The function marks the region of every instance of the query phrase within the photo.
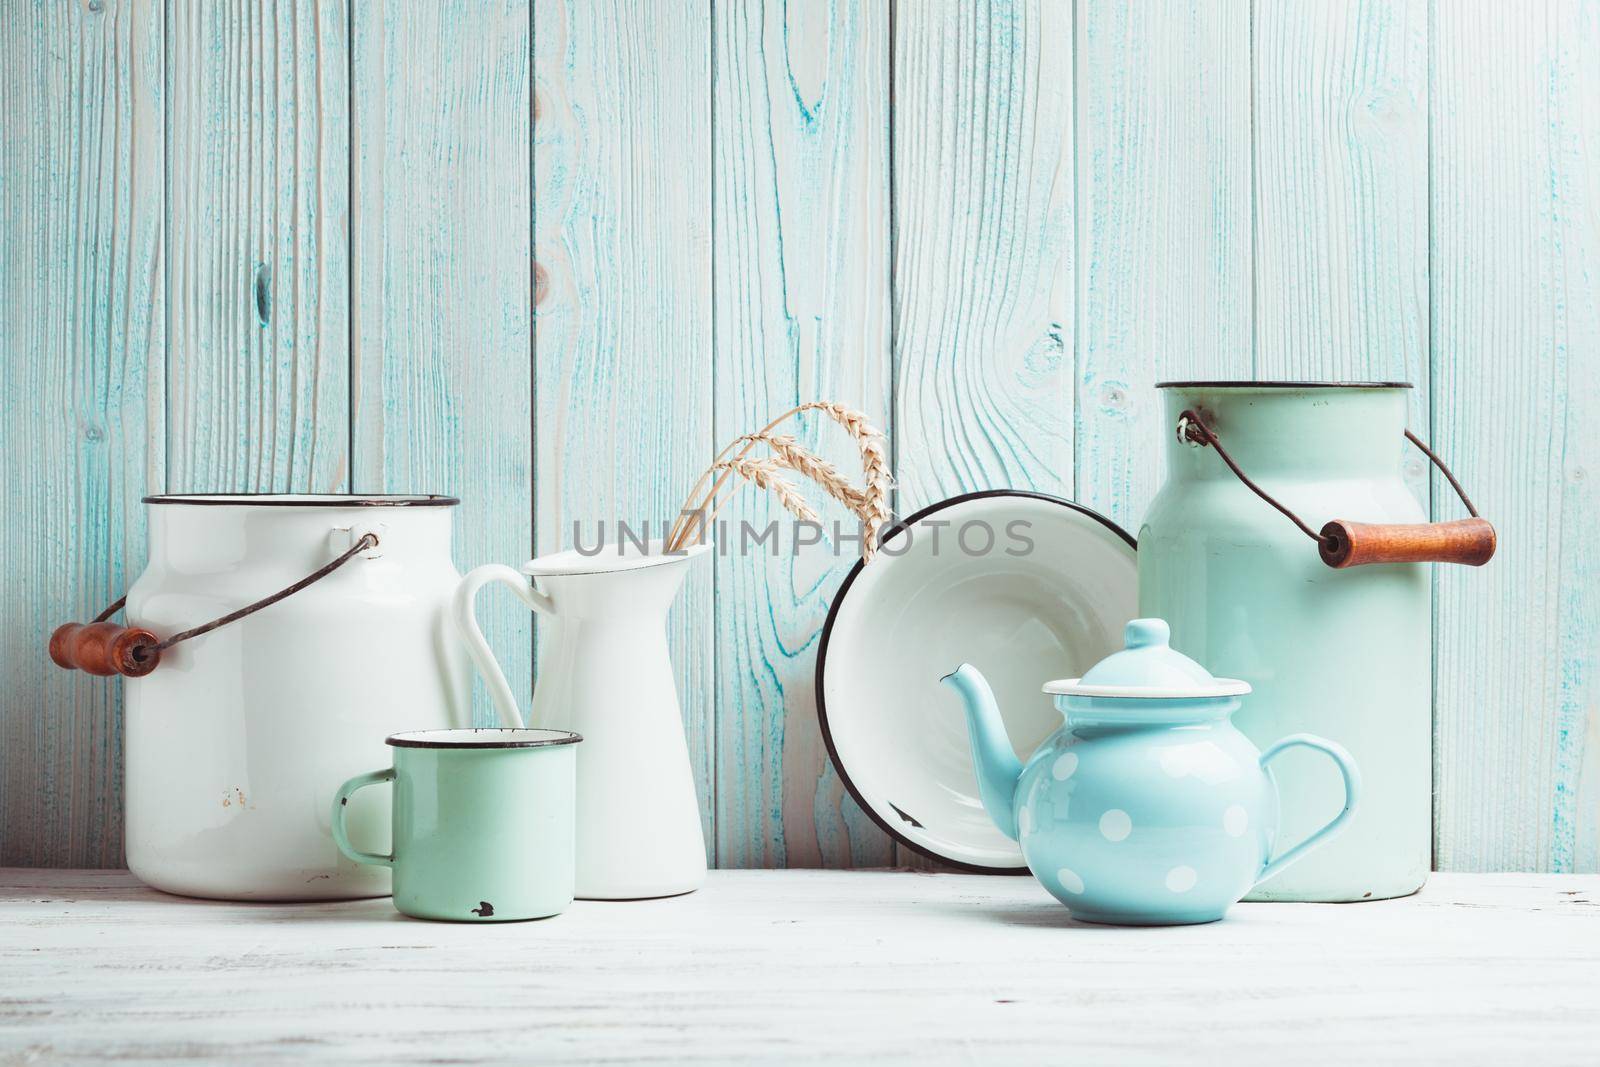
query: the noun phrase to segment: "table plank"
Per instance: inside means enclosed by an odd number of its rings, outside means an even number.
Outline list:
[[[1590,1060],[1600,1033],[1600,876],[1438,874],[1415,898],[1355,905],[1240,905],[1220,924],[1162,929],[1105,928],[1072,922],[1032,879],[884,871],[718,871],[692,896],[635,903],[580,902],[562,916],[539,923],[473,926],[403,920],[382,900],[316,905],[244,904],[182,900],[142,888],[126,872],[0,870],[0,1059],[239,1060],[364,1062],[422,1058],[555,1062],[796,1059],[959,1061],[1071,1054],[1078,1063],[1114,1061],[1357,1062],[1375,1057],[1463,1062],[1535,1057],[1542,1064]]]

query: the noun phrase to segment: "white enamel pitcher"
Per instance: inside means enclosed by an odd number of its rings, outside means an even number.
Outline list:
[[[488,685],[504,726],[524,726],[515,698],[473,615],[475,595],[487,582],[502,582],[548,621],[541,634],[538,678],[528,725],[575,731],[585,738],[577,753],[576,896],[589,899],[642,899],[687,893],[701,886],[706,872],[705,845],[666,637],[666,616],[692,561],[710,548],[705,543],[664,555],[659,544],[610,548],[592,556],[570,550],[533,559],[517,570],[497,563],[476,568],[464,578],[455,596],[454,616],[469,652]]]

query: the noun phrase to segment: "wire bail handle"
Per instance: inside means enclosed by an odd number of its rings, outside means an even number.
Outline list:
[[[1192,408],[1182,411],[1176,425],[1177,440],[1196,446],[1213,448],[1232,473],[1252,492],[1295,524],[1299,529],[1318,544],[1321,559],[1330,567],[1339,568],[1376,563],[1421,562],[1449,562],[1481,567],[1496,551],[1496,534],[1492,525],[1480,516],[1458,480],[1439,457],[1407,428],[1404,436],[1423,453],[1448,481],[1471,517],[1467,519],[1425,524],[1376,524],[1334,519],[1316,531],[1294,512],[1246,475],[1199,413]]]
[[[163,652],[180,643],[203,635],[268,607],[304,589],[337,570],[359,553],[379,546],[379,537],[368,531],[340,556],[281,590],[218,618],[161,640],[144,628],[120,626],[107,620],[126,605],[126,595],[113,602],[89,624],[68,623],[56,628],[49,638],[49,656],[62,669],[81,669],[90,674],[105,676],[141,677],[150,673],[158,666]]]

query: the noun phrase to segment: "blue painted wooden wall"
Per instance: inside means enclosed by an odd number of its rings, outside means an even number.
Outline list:
[[[1134,526],[1160,479],[1155,380],[1178,377],[1404,378],[1416,382],[1412,423],[1449,458],[1502,534],[1502,554],[1481,573],[1442,568],[1436,582],[1436,856],[1439,867],[1597,870],[1600,848],[1600,412],[1600,2],[1292,2],[604,0],[0,0],[0,493],[0,864],[120,864],[119,687],[47,666],[41,645],[52,624],[92,613],[127,586],[143,561],[142,493],[157,490],[425,490],[460,494],[457,560],[463,567],[561,547],[576,520],[669,513],[716,445],[802,398],[832,397],[874,412],[892,431],[901,513],[961,490],[1010,484],[1064,493]],[[691,583],[671,623],[708,838],[720,865],[881,864],[904,860],[851,803],[828,764],[815,722],[811,675],[820,627],[844,563],[816,554],[719,560]],[[531,619],[503,603],[486,625],[520,690],[532,686]],[[1408,476],[1442,517],[1454,506],[1418,462]]]

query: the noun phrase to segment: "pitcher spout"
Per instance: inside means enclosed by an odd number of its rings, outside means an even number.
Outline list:
[[[963,663],[953,672],[943,677],[941,682],[954,688],[963,698],[973,759],[982,802],[991,819],[1006,836],[1014,840],[1019,839],[1013,796],[1023,768],[1007,736],[991,687],[981,673],[969,664]]]

